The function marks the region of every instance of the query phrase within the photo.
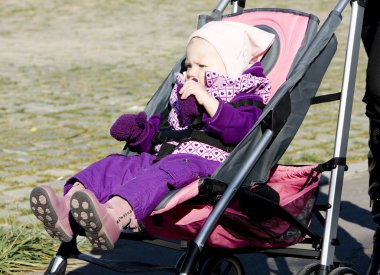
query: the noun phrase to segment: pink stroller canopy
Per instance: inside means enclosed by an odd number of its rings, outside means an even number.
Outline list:
[[[269,52],[272,64],[264,64],[264,69],[271,65],[272,65],[270,71],[267,71],[267,77],[271,80],[272,87],[270,99],[275,94],[278,89],[285,81],[297,54],[302,45],[309,22],[309,18],[301,14],[277,11],[278,10],[260,10],[253,12],[247,12],[236,16],[226,17],[222,20],[226,20],[249,24],[258,27],[262,26],[266,30],[276,34],[276,41],[271,52]]]

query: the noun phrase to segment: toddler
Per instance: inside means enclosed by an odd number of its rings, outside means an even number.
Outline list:
[[[273,42],[274,35],[245,24],[225,21],[209,22],[191,35],[186,48],[185,73],[176,75],[176,81],[170,97],[170,112],[168,118],[169,127],[161,127],[160,114],[155,114],[148,119],[145,113],[121,115],[111,127],[110,134],[119,141],[125,141],[128,148],[139,154],[131,155],[113,154],[94,163],[79,173],[68,179],[64,187],[64,196],[59,196],[47,185],[42,185],[33,189],[30,196],[31,210],[38,219],[42,221],[49,235],[64,242],[70,242],[75,234],[75,223],[80,225],[85,231],[87,237],[93,246],[105,250],[112,249],[124,227],[138,232],[140,222],[149,215],[170,190],[180,188],[200,178],[210,176],[228,156],[230,152],[248,132],[261,114],[261,107],[269,95],[270,85],[264,74],[259,60]]]

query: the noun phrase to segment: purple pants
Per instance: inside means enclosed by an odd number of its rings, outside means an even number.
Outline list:
[[[156,163],[153,163],[155,156],[143,152],[141,155],[132,156],[128,156],[117,154],[113,154],[92,164],[69,179],[64,186],[64,193],[66,194],[73,184],[78,181],[84,185],[86,189],[92,191],[101,203],[105,203],[111,197],[117,195],[127,200],[133,208],[137,220],[140,221],[149,215],[167,194],[170,190],[180,188],[199,178],[209,176],[219,167],[220,163],[215,161],[208,160],[199,156],[190,154],[177,154],[169,155]]]

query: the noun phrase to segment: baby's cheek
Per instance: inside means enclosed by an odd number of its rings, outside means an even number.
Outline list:
[[[198,82],[199,83],[202,85],[203,88],[205,85],[205,79],[204,75],[201,77],[199,77]]]

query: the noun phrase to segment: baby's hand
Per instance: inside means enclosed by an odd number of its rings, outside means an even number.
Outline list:
[[[200,83],[195,79],[191,79],[186,81],[183,86],[179,92],[180,96],[181,94],[181,99],[184,100],[188,98],[188,97],[192,95],[196,98],[197,102],[201,105],[204,105],[210,98],[211,97],[206,90],[202,84]]]

